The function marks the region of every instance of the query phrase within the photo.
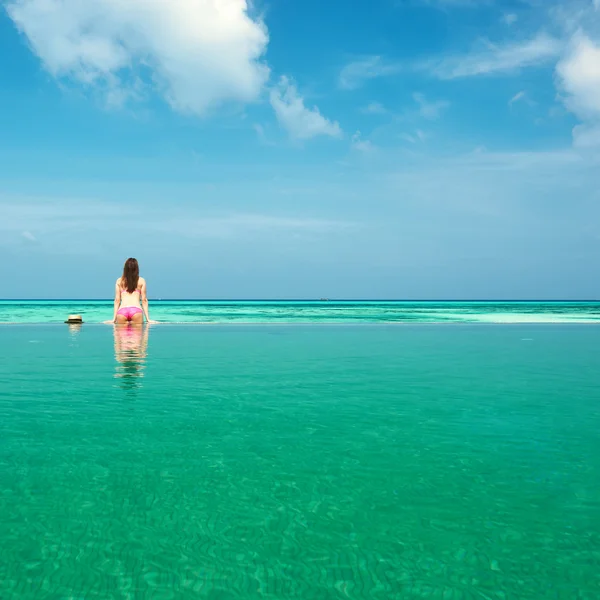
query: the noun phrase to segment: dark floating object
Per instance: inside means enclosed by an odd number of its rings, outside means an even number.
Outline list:
[[[83,322],[82,316],[80,315],[72,314],[74,315],[69,315],[67,321],[66,319],[65,323],[70,324],[82,324]]]

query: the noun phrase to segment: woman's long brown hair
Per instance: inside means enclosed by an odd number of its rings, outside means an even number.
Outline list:
[[[121,286],[129,293],[133,293],[137,288],[139,280],[139,266],[138,261],[134,258],[129,258],[125,261],[123,273],[121,280]]]

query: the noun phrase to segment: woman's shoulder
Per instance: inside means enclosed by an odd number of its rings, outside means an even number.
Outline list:
[[[138,286],[142,287],[141,286],[146,284],[146,279],[140,276],[138,282]]]

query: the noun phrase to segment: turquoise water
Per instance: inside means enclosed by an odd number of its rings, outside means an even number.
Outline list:
[[[166,323],[400,323],[446,323],[450,322],[511,323],[600,323],[600,302],[452,302],[346,301],[150,301],[151,318]],[[70,313],[82,314],[86,323],[101,322],[112,318],[113,304],[108,301],[0,301],[0,323],[62,323]]]
[[[270,598],[337,599],[596,599],[600,597],[600,408],[598,396],[600,329],[584,325],[443,326],[177,326],[143,329],[20,325],[0,328],[0,599]]]

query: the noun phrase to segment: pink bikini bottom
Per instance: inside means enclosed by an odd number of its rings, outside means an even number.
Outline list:
[[[129,321],[131,321],[134,315],[144,312],[140,308],[136,307],[123,307],[118,310],[117,314],[123,316]]]

